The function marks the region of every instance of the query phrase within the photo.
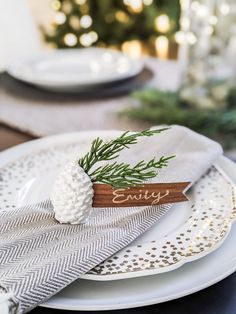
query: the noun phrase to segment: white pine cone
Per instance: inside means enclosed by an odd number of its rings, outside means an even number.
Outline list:
[[[89,215],[91,211],[94,192],[93,190],[92,183],[89,177],[85,172],[79,165],[77,161],[72,161],[65,165],[65,166],[56,178],[51,197],[51,200],[54,207],[55,217],[60,223],[64,223],[77,224],[85,222]]]

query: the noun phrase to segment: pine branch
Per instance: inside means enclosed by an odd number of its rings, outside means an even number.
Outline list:
[[[129,148],[130,145],[136,144],[139,137],[149,137],[162,132],[169,128],[161,128],[163,129],[151,130],[146,130],[139,132],[135,133],[131,133],[127,131],[117,138],[106,143],[99,137],[93,141],[90,150],[84,157],[80,158],[78,162],[80,166],[84,169],[87,174],[89,171],[94,165],[96,163],[100,161],[107,161],[112,160],[118,157],[120,152],[125,148]]]
[[[147,162],[141,161],[132,167],[128,164],[115,162],[106,164],[105,166],[100,166],[92,171],[92,167],[97,163],[101,161],[109,161],[117,158],[122,150],[126,148],[130,148],[130,145],[136,144],[139,137],[149,137],[167,130],[169,128],[161,128],[163,129],[151,130],[145,130],[141,132],[131,133],[128,131],[124,133],[119,137],[106,143],[100,138],[95,139],[92,143],[90,151],[86,155],[79,159],[78,163],[90,177],[93,182],[97,182],[109,184],[115,187],[128,187],[138,185],[144,181],[154,177],[157,175],[157,169],[160,169],[168,165],[168,161],[175,156],[161,157],[158,161],[154,158]]]
[[[141,161],[132,167],[128,164],[115,162],[111,164],[108,164],[103,167],[97,168],[90,176],[92,182],[98,182],[102,183],[109,184],[116,188],[125,188],[133,186],[140,185],[145,181],[152,178],[156,177],[158,173],[155,169],[160,169],[167,166],[169,160],[176,156],[172,156],[166,157],[162,156],[159,160],[152,159],[148,162]]]

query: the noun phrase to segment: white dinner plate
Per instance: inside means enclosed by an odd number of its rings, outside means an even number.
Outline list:
[[[102,282],[80,279],[47,302],[45,306],[68,309],[81,310],[97,310],[134,307],[166,301],[197,291],[222,279],[234,271],[236,263],[236,253],[232,248],[236,239],[236,229],[229,239],[219,250],[197,261],[189,263],[178,269],[164,274],[106,282]],[[1,178],[0,205],[6,209],[45,199],[49,194],[49,187],[53,181],[59,167],[66,156],[77,153],[84,154],[87,150],[92,139],[98,135],[104,138],[111,138],[111,132],[93,131],[95,132],[84,132],[53,136],[23,144],[2,153],[0,158]],[[222,156],[216,165],[230,176],[236,183],[236,168],[234,164]],[[120,131],[112,131],[112,137],[119,135]],[[159,232],[163,233],[163,224]],[[227,225],[229,231],[231,224]],[[48,163],[49,159],[54,162]]]
[[[44,53],[36,57],[18,60],[11,64],[7,70],[10,75],[17,79],[37,86],[45,89],[57,91],[86,91],[99,86],[103,84],[112,83],[133,77],[140,73],[143,68],[143,64],[142,61],[133,59],[121,52],[106,49],[96,48],[82,48],[80,49],[70,49],[56,50],[52,52]]]

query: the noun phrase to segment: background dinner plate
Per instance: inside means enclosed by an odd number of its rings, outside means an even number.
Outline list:
[[[45,53],[30,59],[24,59],[16,61],[8,68],[7,72],[15,78],[28,83],[36,85],[41,88],[58,91],[82,90],[86,91],[104,84],[112,83],[133,77],[140,73],[143,68],[143,63],[129,57],[122,52],[98,48],[83,48],[79,49],[66,49]]]

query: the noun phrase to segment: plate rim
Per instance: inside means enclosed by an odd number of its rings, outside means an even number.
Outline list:
[[[178,293],[173,294],[162,298],[157,302],[155,298],[151,299],[152,300],[139,301],[123,304],[115,304],[112,306],[101,305],[98,307],[97,305],[83,306],[78,307],[71,305],[68,308],[68,305],[63,305],[63,303],[53,304],[47,303],[41,304],[38,306],[45,308],[59,309],[63,310],[76,311],[101,311],[118,310],[136,308],[158,304],[178,299],[192,294],[202,290],[211,286],[217,283],[226,278],[232,274],[236,271],[236,264],[235,266],[226,271],[222,274],[218,276],[213,279],[208,281],[193,288],[188,290],[187,289]]]

